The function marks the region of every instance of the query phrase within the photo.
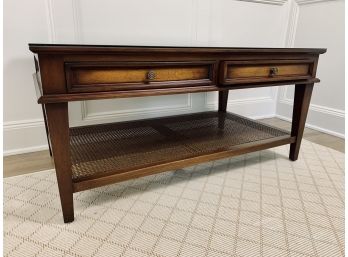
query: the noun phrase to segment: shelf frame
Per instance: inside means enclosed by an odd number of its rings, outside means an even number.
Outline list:
[[[72,167],[77,164],[73,178],[73,192],[78,192],[126,180],[190,166],[200,163],[239,155],[296,142],[296,136],[290,136],[290,132],[238,115],[227,112],[223,110],[140,120],[79,127],[71,129],[71,146]],[[150,149],[143,146],[128,153],[125,149],[132,149],[143,142],[143,136],[134,137],[133,132],[140,131],[145,134],[144,129],[150,129],[153,133],[154,140],[164,137],[159,141],[153,141],[157,146],[153,149],[151,135],[146,136],[150,142]],[[170,149],[185,154],[164,160],[157,157],[160,153],[152,151],[158,151]],[[141,160],[142,156],[137,156],[137,151],[154,153],[149,158],[149,162],[137,164],[135,160]],[[129,158],[128,154],[132,154],[131,158],[135,158],[134,163],[128,163],[125,168],[121,163],[123,159],[127,163]],[[108,163],[105,167],[99,165],[100,161]],[[100,171],[95,171],[94,166],[100,167]],[[125,133],[128,135],[124,138],[119,136]],[[187,128],[184,123],[187,127],[188,122],[194,124]],[[126,145],[135,140],[136,144]],[[170,128],[176,125],[180,128]],[[241,131],[235,135],[235,130]],[[175,141],[175,147],[171,144]],[[110,167],[110,163],[116,166]],[[122,159],[114,159],[114,157]]]
[[[90,178],[74,181],[73,182],[73,188],[74,192],[78,192],[123,181],[159,173],[166,171],[178,169],[185,167],[190,166],[204,162],[207,162],[240,155],[248,153],[267,149],[296,142],[296,136],[282,136],[280,137],[274,138],[233,146],[229,151],[222,151],[190,158],[178,160],[166,163],[158,164],[137,169],[131,170],[126,170],[120,173],[115,173],[112,171],[108,172],[102,176],[88,177]]]

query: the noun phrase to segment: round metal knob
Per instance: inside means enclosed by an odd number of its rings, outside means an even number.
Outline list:
[[[278,68],[276,67],[271,67],[270,69],[270,73],[269,73],[271,77],[272,77],[278,74]]]
[[[150,80],[154,80],[156,78],[156,74],[155,71],[151,70],[147,73],[147,79]]]

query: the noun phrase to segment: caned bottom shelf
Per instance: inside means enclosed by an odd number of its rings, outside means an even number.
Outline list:
[[[294,142],[294,138],[290,136],[288,132],[230,113],[210,112],[126,122],[97,125],[70,128],[70,145],[74,190],[79,191],[89,188],[108,184],[114,182],[190,165],[203,162],[264,149]]]

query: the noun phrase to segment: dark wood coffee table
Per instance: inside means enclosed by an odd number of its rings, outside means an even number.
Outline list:
[[[314,83],[319,82],[316,76],[319,54],[325,53],[327,49],[269,48],[162,47],[121,46],[29,44],[29,48],[35,55],[38,102],[42,104],[50,150],[53,154],[63,214],[64,222],[74,221],[73,193],[125,180],[218,159],[260,150],[290,143],[290,160],[295,161],[298,157],[302,137]],[[125,122],[69,128],[68,115],[68,101],[76,101],[147,96],[202,92],[219,91],[219,106],[217,111]],[[290,133],[226,111],[229,90],[238,89],[288,85],[295,84],[295,90],[292,128]]]

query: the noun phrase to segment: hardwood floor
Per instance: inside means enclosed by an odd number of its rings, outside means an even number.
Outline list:
[[[53,169],[54,167],[53,159],[50,156],[48,150],[36,152],[10,156],[4,157],[4,169],[3,176],[6,177],[15,176],[44,170]],[[324,146],[329,147],[336,150],[341,152],[345,152],[345,143],[344,139],[333,136],[314,130],[306,128],[304,134],[305,139]],[[259,120],[265,123],[279,128],[290,130],[291,124],[290,122],[284,121],[277,118],[272,118],[266,119]]]
[[[46,170],[54,168],[53,158],[50,157],[48,149],[44,151],[39,151],[35,152],[16,155],[8,156],[4,157],[3,168],[3,177],[15,176],[35,172]]]

